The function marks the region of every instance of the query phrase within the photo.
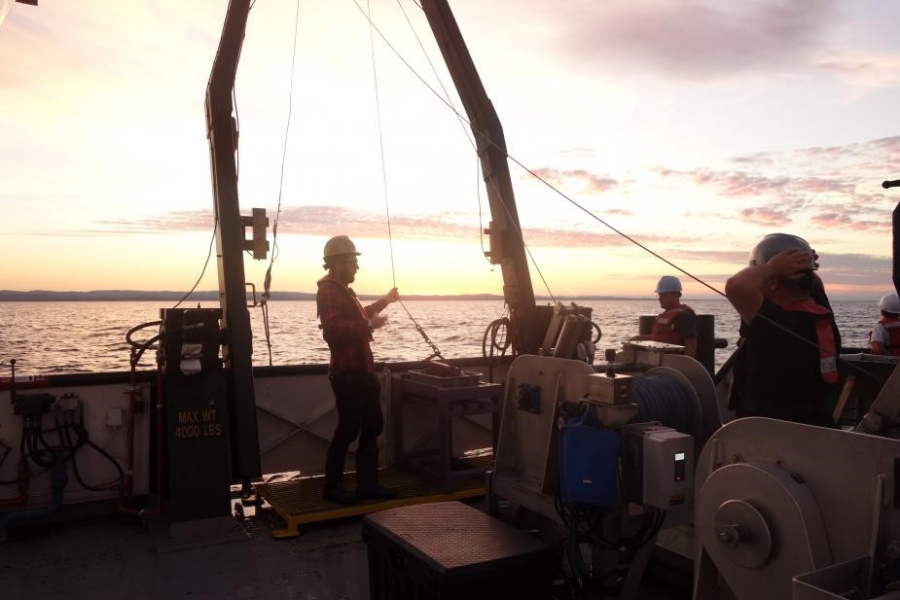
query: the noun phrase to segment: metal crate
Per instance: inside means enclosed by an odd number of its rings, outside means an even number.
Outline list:
[[[441,502],[406,506],[373,513],[364,518],[363,538],[367,545],[371,600],[496,600],[500,598],[514,598],[518,600],[546,600],[551,597],[552,583],[557,567],[554,549],[542,541],[461,502]]]

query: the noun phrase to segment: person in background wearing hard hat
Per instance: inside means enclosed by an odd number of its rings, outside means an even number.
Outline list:
[[[660,277],[655,291],[658,295],[660,305],[663,310],[655,319],[650,334],[633,336],[631,340],[649,340],[685,346],[685,355],[696,359],[697,343],[697,318],[695,312],[688,306],[681,303],[682,285],[678,278],[670,275]]]
[[[377,438],[383,430],[384,418],[380,405],[381,387],[376,375],[371,345],[373,331],[381,327],[388,318],[379,312],[400,298],[397,289],[393,288],[382,298],[364,308],[349,285],[354,282],[360,254],[351,240],[344,235],[333,237],[326,242],[324,249],[324,267],[329,273],[317,282],[317,311],[323,336],[330,349],[329,377],[336,403],[338,423],[327,452],[323,493],[326,500],[345,505],[355,504],[360,499],[391,499],[397,496],[396,491],[381,486],[377,481],[378,455]],[[357,480],[356,494],[349,493],[343,486],[344,460],[349,447],[358,436],[359,442],[356,454]]]
[[[806,241],[794,235],[777,233],[765,236],[751,251],[749,265],[727,280],[724,294],[742,318],[740,331],[742,341],[735,367],[730,402],[739,417],[760,416],[823,426],[833,426],[828,404],[830,393],[835,390],[838,379],[837,361],[840,339],[832,312],[823,304],[827,303],[821,281],[814,272],[818,268],[817,255]]]
[[[882,317],[869,334],[870,350],[872,354],[900,356],[900,299],[896,293],[890,293],[885,295],[878,301],[877,305],[881,312]]]

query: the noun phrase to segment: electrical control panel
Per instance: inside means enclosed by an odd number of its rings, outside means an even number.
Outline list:
[[[691,436],[658,424],[637,424],[624,427],[623,475],[627,499],[632,503],[668,510],[689,506],[692,502],[694,467],[694,440]]]

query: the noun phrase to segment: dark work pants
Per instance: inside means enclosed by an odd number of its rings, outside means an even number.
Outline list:
[[[328,449],[325,472],[325,487],[338,487],[342,485],[345,456],[350,445],[359,436],[357,455],[373,457],[377,469],[377,438],[383,429],[384,419],[380,404],[380,384],[375,374],[358,371],[350,371],[331,377],[331,386],[335,397],[338,416],[338,423]],[[369,476],[374,477],[374,473],[357,473],[361,477]]]

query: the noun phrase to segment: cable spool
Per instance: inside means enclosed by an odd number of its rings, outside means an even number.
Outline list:
[[[694,413],[693,402],[682,386],[675,380],[658,376],[648,376],[646,377],[636,377],[633,382],[633,393],[634,401],[638,406],[638,415],[635,420],[641,422],[657,421],[680,432],[693,435]]]

